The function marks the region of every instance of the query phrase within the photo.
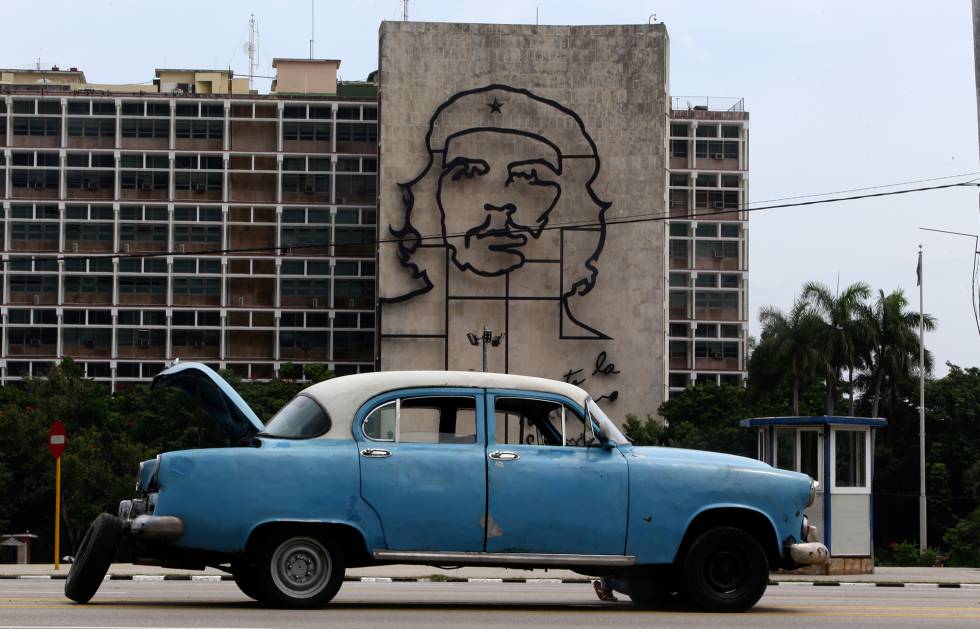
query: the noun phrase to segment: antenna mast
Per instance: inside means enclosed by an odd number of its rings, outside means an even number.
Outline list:
[[[314,45],[315,27],[314,4],[314,0],[311,0],[311,32],[310,45],[309,58],[312,60],[314,57]]]
[[[403,3],[403,10],[402,21],[408,21],[409,7],[409,0],[403,0],[402,5]]]
[[[258,65],[257,58],[258,51],[257,42],[257,34],[256,21],[253,14],[250,14],[249,27],[249,39],[246,45],[246,49],[249,59],[249,90],[254,89],[254,76]]]

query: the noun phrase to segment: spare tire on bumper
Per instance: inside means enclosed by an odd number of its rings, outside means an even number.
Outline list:
[[[78,603],[87,603],[97,591],[112,562],[124,534],[124,525],[121,519],[103,512],[90,525],[78,549],[65,583],[65,596]]]

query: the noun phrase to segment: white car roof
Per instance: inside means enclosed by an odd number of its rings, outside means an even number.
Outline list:
[[[351,438],[353,417],[363,404],[373,397],[391,391],[410,388],[445,387],[508,389],[555,394],[564,396],[584,407],[588,394],[582,388],[568,383],[542,378],[510,374],[454,371],[385,371],[332,378],[306,388],[303,393],[311,397],[327,410],[332,420],[331,428],[322,438],[344,439]]]

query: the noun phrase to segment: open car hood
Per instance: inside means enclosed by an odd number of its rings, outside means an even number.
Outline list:
[[[175,364],[154,377],[151,388],[174,387],[185,392],[195,400],[203,413],[212,419],[227,435],[230,443],[235,443],[264,429],[263,423],[231,385],[212,369],[204,364],[193,362]]]

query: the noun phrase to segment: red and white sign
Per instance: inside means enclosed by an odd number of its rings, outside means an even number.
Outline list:
[[[57,459],[61,457],[65,448],[67,440],[64,424],[57,418],[52,424],[50,430],[48,447],[53,457]]]

